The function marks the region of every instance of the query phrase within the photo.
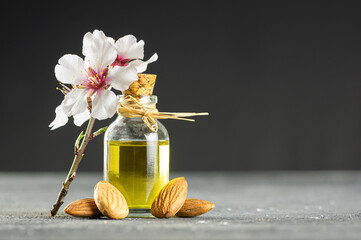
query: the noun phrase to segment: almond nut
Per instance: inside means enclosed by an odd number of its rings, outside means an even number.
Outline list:
[[[179,177],[181,178],[176,178],[167,183],[161,190],[156,197],[153,202],[151,208],[151,212],[155,217],[160,218],[169,218],[175,216],[175,215],[183,205],[187,195],[187,182],[184,177]]]
[[[94,198],[96,205],[102,214],[110,218],[115,219],[121,219],[126,217],[129,213],[129,209],[126,200],[120,191],[115,187],[111,184],[105,181],[101,181],[96,184],[94,191]]]
[[[212,203],[205,200],[195,199],[186,199],[183,205],[179,211],[177,212],[176,216],[181,217],[195,217],[203,214],[208,212],[209,211],[214,208],[215,205]]]
[[[70,203],[64,208],[64,212],[75,217],[88,217],[93,218],[102,216],[102,214],[97,207],[93,198],[87,198],[83,199],[80,199]]]

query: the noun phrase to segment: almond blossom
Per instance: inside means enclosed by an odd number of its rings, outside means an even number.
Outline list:
[[[143,40],[137,41],[136,37],[132,35],[127,35],[115,41],[111,38],[108,38],[108,40],[115,48],[117,52],[117,59],[113,62],[112,66],[126,66],[130,65],[136,68],[137,73],[145,72],[148,64],[154,62],[158,59],[158,55],[155,53],[150,59],[146,61],[141,61],[144,57],[144,44],[145,44]]]
[[[55,74],[57,79],[63,84],[72,84],[72,89],[65,87],[62,91],[65,95],[64,99],[60,105],[56,108],[56,118],[49,126],[53,130],[66,124],[70,116],[74,116],[74,123],[79,126],[90,117],[101,120],[112,117],[116,111],[118,100],[111,88],[122,91],[127,90],[130,84],[138,79],[136,67],[130,64],[121,66],[113,64],[117,58],[117,51],[102,31],[96,30],[92,33],[86,33],[83,39],[83,54],[86,56],[84,60],[77,55],[67,54],[60,58],[55,68]]]

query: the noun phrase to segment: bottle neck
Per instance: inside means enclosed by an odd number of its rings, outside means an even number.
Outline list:
[[[156,95],[138,95],[136,96],[131,96],[135,99],[141,103],[145,105],[156,105],[158,101],[158,99]],[[118,102],[121,103],[128,95],[118,95]]]
[[[117,110],[118,115],[129,118],[136,117],[137,113],[141,113],[141,115],[144,115],[144,112],[150,112],[159,111],[156,109],[157,97],[158,96],[152,95],[143,95],[137,96],[123,95],[119,95],[118,97],[119,101],[118,108],[118,112]]]

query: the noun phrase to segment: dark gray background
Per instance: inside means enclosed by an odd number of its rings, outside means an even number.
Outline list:
[[[1,9],[1,148],[1,171],[41,171],[68,170],[72,161],[73,142],[83,128],[76,128],[72,123],[51,132],[47,126],[55,116],[54,110],[64,97],[55,88],[59,85],[54,75],[54,67],[61,56],[68,53],[81,55],[82,37],[87,32],[99,28],[114,39],[132,33],[139,39],[145,40],[145,55],[147,60],[155,51],[159,54],[159,60],[149,66],[147,73],[156,73],[158,77],[155,93],[159,98],[158,108],[162,111],[208,111],[210,116],[197,118],[196,123],[171,120],[163,121],[171,135],[171,170],[259,170],[290,169],[295,170],[328,169],[361,169],[361,163],[361,5],[359,1],[166,1],[99,1],[95,2],[65,1],[37,5],[33,2],[13,3]],[[101,136],[90,143],[80,167],[81,171],[90,170],[101,171],[103,150]],[[108,120],[95,123],[99,128],[112,122]]]

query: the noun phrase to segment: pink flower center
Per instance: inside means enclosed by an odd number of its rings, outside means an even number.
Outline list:
[[[111,66],[113,67],[116,66],[128,66],[129,64],[130,59],[125,58],[121,56],[117,55],[117,57],[115,61],[113,62]]]
[[[84,82],[77,87],[88,89],[86,90],[90,90],[91,93],[94,93],[96,91],[107,87],[107,78],[108,68],[103,69],[102,71],[96,72],[93,68],[89,67],[88,66],[86,77],[88,77],[84,80],[82,81]]]

